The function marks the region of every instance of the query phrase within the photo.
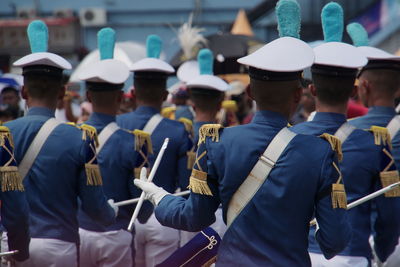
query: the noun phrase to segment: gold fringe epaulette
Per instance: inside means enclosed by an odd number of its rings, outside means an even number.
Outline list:
[[[194,169],[193,168],[190,178],[188,189],[189,189],[194,193],[205,195],[213,196],[213,195],[207,183],[207,174],[208,173]]]
[[[236,101],[232,100],[224,100],[222,103],[222,108],[226,110],[227,111],[236,112],[238,111],[238,107]]]
[[[176,107],[166,107],[161,110],[161,115],[165,118],[167,118],[173,120],[175,119],[175,115]]]
[[[87,163],[85,164],[85,168],[87,179],[87,185],[96,186],[103,185],[102,178],[99,167],[97,164],[93,164]]]
[[[135,138],[135,151],[140,151],[145,144],[148,152],[146,153],[153,154],[153,150],[151,138],[150,134],[146,132],[141,130],[135,129],[132,133],[134,134]]]
[[[320,135],[320,137],[328,141],[330,144],[332,148],[336,153],[339,161],[340,161],[343,159],[342,146],[340,139],[339,139],[336,137],[327,133],[323,133],[325,134]]]
[[[219,142],[219,130],[224,127],[223,126],[219,124],[204,124],[199,130],[199,139],[198,144],[205,143],[206,138],[208,137],[212,138],[212,141]]]
[[[18,173],[18,168],[15,166],[2,166],[4,167],[0,167],[1,187],[2,192],[11,191],[24,191],[24,188],[22,183],[22,179],[19,172]]]
[[[6,142],[7,139],[12,148],[14,148],[14,144],[12,136],[10,131],[9,128],[3,125],[0,125],[0,146],[4,146]]]
[[[193,133],[193,122],[190,120],[186,118],[182,117],[178,119],[178,121],[184,124],[185,128],[185,129],[188,133],[192,135]]]
[[[383,187],[385,187],[389,186],[394,183],[399,182],[399,173],[397,170],[394,170],[390,171],[384,171],[380,173],[380,178],[382,186]],[[400,188],[398,185],[397,187],[385,193],[385,197],[399,197],[400,195]]]
[[[388,145],[391,149],[391,138],[387,128],[383,127],[376,126],[372,126],[370,129],[370,130],[374,135],[374,140],[376,145]]]
[[[89,139],[87,138],[94,140],[96,146],[97,148],[99,144],[98,140],[97,131],[94,127],[87,124],[83,124],[79,127],[83,132],[82,139],[85,140]]]
[[[334,209],[337,208],[341,208],[346,209],[347,207],[347,198],[344,185],[341,183],[342,177],[341,171],[334,161],[333,165],[339,175],[339,177],[336,183],[332,184],[331,199],[332,197],[332,206]]]

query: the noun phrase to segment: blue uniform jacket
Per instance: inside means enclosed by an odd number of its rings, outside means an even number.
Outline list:
[[[49,238],[78,243],[79,239],[77,214],[78,210],[78,196],[81,200],[83,210],[94,219],[105,225],[109,225],[114,222],[114,211],[107,203],[103,193],[102,186],[88,186],[85,170],[86,156],[88,148],[88,143],[82,140],[82,131],[76,127],[65,124],[61,124],[54,129],[43,146],[31,168],[23,182],[30,210],[30,233],[33,238]],[[54,111],[46,108],[33,107],[29,110],[26,116],[5,124],[13,134],[15,145],[15,156],[17,163],[20,163],[27,150],[40,128],[49,118],[54,117]]]
[[[191,142],[185,128],[183,123],[164,118],[156,128],[151,136],[154,154],[149,156],[149,160],[152,167],[165,138],[170,138],[168,145],[153,181],[156,185],[160,186],[172,194],[178,187],[185,189],[187,188],[190,172],[187,167],[187,151],[189,151],[191,147]],[[122,128],[130,130],[138,129],[142,130],[150,118],[159,112],[155,109],[147,106],[140,106],[133,112],[124,114],[117,116],[117,123]]]
[[[377,221],[375,226],[380,228],[380,232],[375,234],[375,250],[379,258],[383,261],[390,255],[398,241],[398,237],[400,232],[400,223],[398,218],[396,218],[390,228],[392,231],[385,229],[388,226],[381,225]],[[377,126],[386,127],[391,120],[396,114],[395,109],[391,107],[376,106],[369,108],[369,109],[367,114],[363,116],[350,120],[349,123],[360,129],[367,129],[374,125]],[[400,134],[398,133],[392,140],[392,154],[395,160],[396,166],[399,171],[400,167]],[[395,202],[397,203],[399,198],[393,199],[387,199],[388,202]],[[398,203],[396,205],[396,209],[399,210]],[[399,215],[399,213],[397,212],[392,216]]]
[[[217,266],[310,266],[310,260],[307,252],[309,224],[315,212],[320,228],[316,237],[327,257],[332,257],[344,248],[350,238],[350,229],[344,209],[333,209],[330,194],[322,194],[337,181],[339,174],[332,166],[336,156],[329,143],[313,136],[297,135],[286,148],[264,184],[226,232],[219,250]],[[201,155],[205,150],[207,154],[199,159],[202,171],[207,173],[207,183],[212,192],[213,196],[191,193],[188,199],[166,195],[155,209],[156,218],[164,225],[190,231],[198,231],[215,222],[215,212],[221,202],[225,221],[228,206],[232,196],[248,175],[260,156],[277,133],[287,125],[287,120],[278,113],[266,111],[258,111],[250,124],[228,128],[221,130],[218,142],[209,138],[198,147],[197,156]],[[195,169],[200,169],[196,164]]]
[[[400,198],[387,198],[383,195],[373,200],[365,203],[348,211],[348,217],[353,230],[351,239],[348,246],[339,255],[364,257],[368,259],[372,258],[371,249],[369,243],[369,237],[373,228],[376,233],[380,241],[378,245],[383,254],[388,255],[392,252],[397,242],[400,222],[400,217],[396,211],[400,209]],[[349,204],[356,200],[382,188],[380,181],[379,174],[383,169],[387,156],[382,152],[383,146],[377,146],[374,142],[374,137],[372,133],[357,129],[353,132],[342,145],[343,157],[343,161],[339,163],[342,174]],[[299,124],[291,128],[296,133],[315,135],[318,136],[324,133],[328,133],[334,135],[337,130],[346,120],[344,115],[336,113],[318,112],[312,121]],[[309,237],[309,252],[321,253],[314,237],[314,229],[311,229]],[[377,216],[372,222],[371,217],[371,212],[373,204],[376,208],[377,212]]]
[[[98,155],[98,162],[102,176],[104,192],[108,200],[112,198],[116,202],[139,197],[141,193],[138,188],[134,186],[133,182],[134,176],[134,169],[139,166],[143,161],[142,157],[135,149],[135,138],[133,134],[123,129],[119,129],[110,137]],[[108,227],[106,227],[93,220],[80,209],[79,216],[79,224],[81,228],[91,231],[101,232],[114,230],[127,229],[130,220],[136,205],[129,205],[119,207],[118,215],[116,219],[116,223]],[[98,135],[110,123],[115,121],[117,117],[113,116],[94,112],[85,123],[96,128]],[[153,210],[151,206],[143,206],[139,214],[139,218],[142,222],[146,221],[151,214]]]

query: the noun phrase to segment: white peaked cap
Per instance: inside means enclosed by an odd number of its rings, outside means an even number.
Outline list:
[[[79,79],[90,82],[102,82],[114,84],[120,84],[124,83],[128,79],[130,74],[129,69],[125,63],[121,61],[113,59],[104,59],[106,60],[101,60],[90,65],[83,69],[81,74],[79,75]]]
[[[361,46],[356,48],[365,56],[370,60],[387,60],[400,61],[400,56],[397,56],[389,53],[381,49],[373,47],[367,46]]]
[[[70,70],[72,67],[70,63],[62,57],[56,54],[47,52],[36,52],[38,53],[33,53],[23,57],[13,63],[13,66],[18,67],[24,67],[38,65],[45,65],[59,68],[65,70]]]
[[[145,58],[131,65],[130,71],[134,72],[139,71],[149,71],[169,73],[173,73],[174,69],[171,65],[164,61],[160,59],[156,58]]]
[[[282,37],[270,42],[250,55],[240,58],[237,61],[241,64],[250,66],[258,69],[275,72],[292,72],[301,71],[310,66],[314,63],[314,53],[311,47],[303,41],[292,37]]]
[[[230,89],[229,85],[223,80],[222,79],[218,77],[213,75],[206,74],[204,75],[200,75],[193,79],[188,82],[187,85],[188,88],[199,88],[212,89],[224,92]]]
[[[339,42],[329,42],[320,45],[314,48],[315,60],[314,64],[324,65],[329,66],[347,68],[357,69],[362,67],[367,64],[368,60],[357,48],[351,45],[345,43]]]
[[[196,77],[200,75],[199,65],[197,61],[193,60],[192,60],[184,62],[178,69],[177,72],[177,76],[179,80],[183,82],[187,82],[194,79]]]

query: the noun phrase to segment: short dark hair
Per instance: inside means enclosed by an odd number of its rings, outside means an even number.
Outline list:
[[[108,106],[109,104],[114,102],[118,98],[121,93],[121,91],[119,90],[101,90],[103,91],[90,90],[93,104],[100,106]]]
[[[389,69],[367,69],[362,72],[360,77],[364,77],[367,80],[374,84],[375,88],[375,89],[380,91],[380,93],[390,96],[392,96],[396,93],[400,86],[400,75],[398,71]]]
[[[166,78],[151,79],[147,78],[143,78],[135,77],[134,80],[134,86],[135,90],[136,98],[142,101],[149,103],[157,103],[163,100],[165,94],[166,88]]]
[[[62,87],[62,77],[42,75],[34,74],[36,75],[24,75],[24,84],[28,89],[28,95],[33,98],[40,99],[52,100],[57,101],[58,94]]]
[[[1,92],[1,94],[5,94],[6,93],[11,92],[15,94],[19,97],[19,90],[14,87],[10,86],[6,86],[8,87],[4,87]]]
[[[197,109],[204,110],[212,110],[219,109],[222,101],[224,97],[224,93],[220,91],[211,89],[199,88],[191,88],[190,91],[190,98]]]
[[[355,76],[331,76],[312,73],[312,80],[314,85],[316,89],[316,96],[318,100],[325,104],[330,105],[336,105],[346,103],[349,99],[353,91],[355,82]]]

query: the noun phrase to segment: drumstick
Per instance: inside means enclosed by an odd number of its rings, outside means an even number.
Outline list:
[[[400,182],[396,182],[379,190],[374,192],[359,199],[348,204],[347,206],[347,210],[348,210],[366,202],[383,194],[391,190],[400,185]],[[316,220],[315,218],[311,221],[310,222],[310,226],[312,226],[316,224]]]
[[[148,182],[152,182],[152,181],[159,166],[160,162],[167,147],[168,146],[169,138],[165,138],[164,142],[158,154],[155,162],[150,172],[150,174],[147,180]],[[138,203],[136,206],[130,222],[128,227],[128,231],[132,231],[133,229],[133,225],[138,216],[141,207],[144,201],[145,197],[145,193],[143,192],[142,192],[138,201]],[[143,172],[147,169],[143,168],[142,168],[141,172],[141,176],[142,178]]]
[[[141,197],[137,198],[136,198],[122,201],[114,203],[114,205],[119,206],[123,206],[131,204],[134,204],[138,202],[140,198]],[[185,190],[187,191],[184,191],[172,194],[175,196],[184,196],[189,194],[190,192],[190,190]]]

